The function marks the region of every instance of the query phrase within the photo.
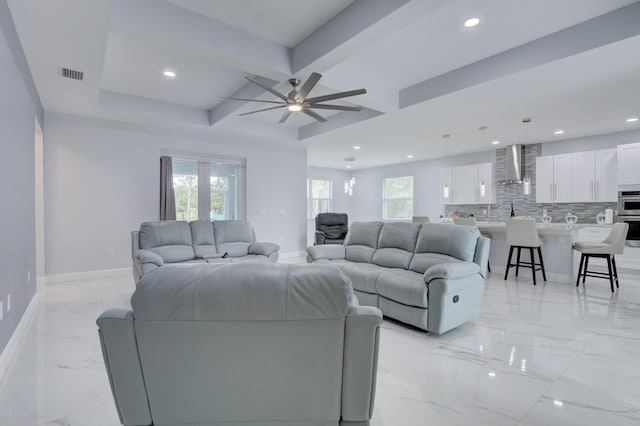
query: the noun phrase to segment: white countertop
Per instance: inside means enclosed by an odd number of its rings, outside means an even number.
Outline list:
[[[578,223],[571,225],[564,223],[549,223],[551,224],[536,223],[539,235],[570,235],[575,233],[582,228],[590,228],[594,227],[599,228],[611,228],[612,225],[603,225],[595,223]],[[478,222],[478,227],[481,232],[506,232],[506,226],[505,222]]]

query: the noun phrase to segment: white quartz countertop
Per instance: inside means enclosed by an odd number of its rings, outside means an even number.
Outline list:
[[[539,235],[570,235],[575,233],[582,228],[591,228],[595,227],[600,228],[611,228],[612,225],[603,225],[595,223],[578,223],[571,225],[565,223],[547,224],[537,223],[537,227]],[[478,227],[480,231],[489,233],[494,232],[506,232],[506,226],[505,222],[478,222]]]

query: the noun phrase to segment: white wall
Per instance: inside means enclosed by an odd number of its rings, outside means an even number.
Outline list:
[[[352,197],[344,193],[344,182],[353,175],[350,171],[326,168],[312,167],[307,168],[307,179],[314,179],[330,180],[332,183],[332,212],[341,213],[347,213],[349,216],[349,221],[352,221],[350,214],[352,206]],[[307,245],[312,245],[314,241],[315,227],[315,219],[307,219]]]
[[[130,231],[138,228],[142,221],[158,220],[159,200],[159,160],[162,149],[176,151],[243,157],[247,159],[247,218],[253,225],[259,240],[276,242],[281,245],[281,253],[302,251],[306,246],[306,152],[303,148],[275,147],[271,145],[256,149],[256,141],[245,140],[238,136],[211,137],[210,141],[165,134],[154,129],[134,128],[117,123],[47,112],[45,149],[46,275],[130,267]],[[115,249],[115,255],[108,255],[109,248]],[[251,147],[243,147],[244,142]]]

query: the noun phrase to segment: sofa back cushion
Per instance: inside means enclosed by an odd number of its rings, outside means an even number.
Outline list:
[[[139,237],[139,244],[140,248],[152,251],[158,254],[167,263],[182,262],[195,259],[192,243],[191,229],[188,222],[183,221],[155,221],[141,223]]]
[[[418,237],[414,255],[410,265],[410,269],[416,272],[423,273],[432,265],[433,258],[432,254],[439,254],[449,256],[454,260],[473,261],[475,253],[477,241],[480,235],[480,233],[476,227],[447,224],[427,223],[422,225]]]
[[[196,257],[203,258],[211,257],[213,255],[217,253],[215,237],[213,225],[210,221],[194,221],[190,223],[193,247]]]
[[[354,222],[351,226],[345,242],[345,258],[350,261],[357,262],[371,262],[375,251],[377,247],[380,231],[382,227],[382,222]]]
[[[215,237],[216,248],[218,253],[227,253],[232,257],[238,257],[247,255],[249,250],[249,245],[255,240],[250,223],[246,221],[225,220],[223,221],[214,221],[213,226]]]
[[[417,224],[401,222],[392,222],[388,223],[384,223],[380,232],[377,248],[371,261],[375,264],[386,267],[407,269],[408,268],[415,249],[417,238],[421,225]]]

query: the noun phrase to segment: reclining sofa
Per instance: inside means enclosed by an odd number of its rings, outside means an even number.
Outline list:
[[[373,410],[377,370],[379,331],[383,314],[376,308],[357,305],[349,279],[342,272],[325,266],[247,263],[243,264],[191,265],[168,265],[146,274],[138,284],[131,300],[132,309],[108,309],[97,320],[103,355],[117,411],[122,425],[301,426],[368,426]]]
[[[356,294],[361,304],[379,307],[385,315],[427,331],[441,334],[462,324],[474,314],[482,300],[490,243],[490,239],[482,237],[476,227],[433,223],[416,224],[401,222],[353,222],[343,245],[318,245],[307,248],[307,261],[337,267],[350,277]]]
[[[139,231],[132,231],[132,251],[134,279],[136,283],[147,273],[166,264],[185,263],[227,263],[248,261],[269,262],[275,263],[278,259],[280,247],[276,243],[262,242],[256,242],[255,232],[247,221],[210,221],[158,221],[142,223]]]

